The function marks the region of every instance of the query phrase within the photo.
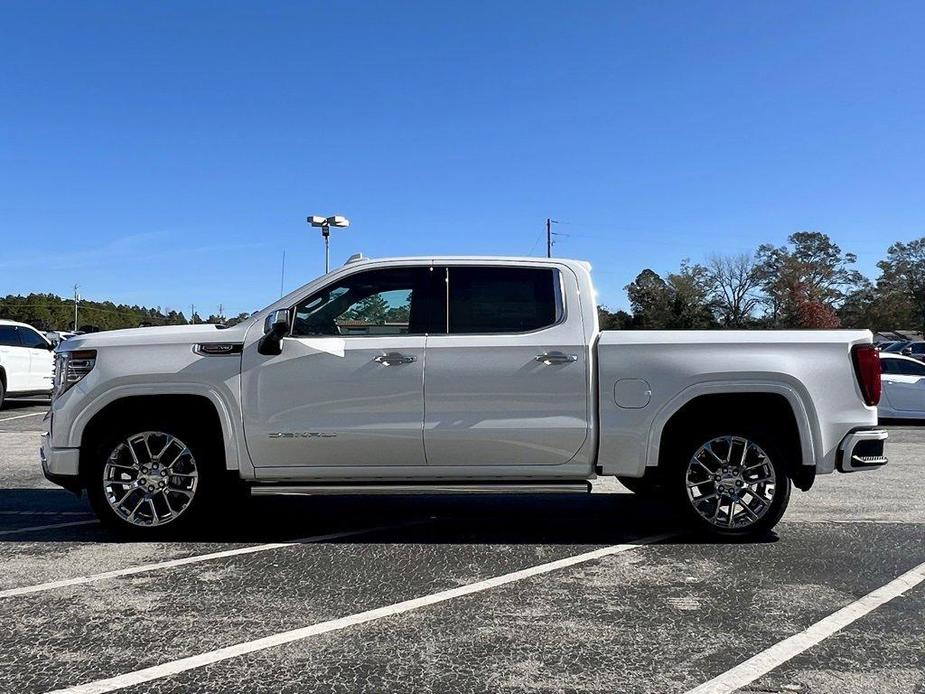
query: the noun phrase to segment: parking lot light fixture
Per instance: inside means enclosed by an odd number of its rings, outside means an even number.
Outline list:
[[[307,221],[312,227],[316,227],[321,229],[325,250],[325,275],[329,270],[329,247],[330,227],[345,228],[349,227],[350,223],[346,217],[338,215],[326,217],[313,215],[307,217]]]

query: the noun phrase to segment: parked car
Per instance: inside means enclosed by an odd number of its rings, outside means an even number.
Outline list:
[[[84,334],[84,331],[73,332],[75,331],[48,331],[44,334],[52,344],[56,346],[61,342],[69,338],[79,334]]]
[[[9,396],[48,395],[52,390],[52,376],[54,360],[52,354],[53,346],[38,330],[26,324],[0,319],[0,408],[2,408],[5,398]]]
[[[894,347],[898,345],[903,345],[908,343],[905,341],[888,341],[886,342],[875,343],[875,345],[879,351],[884,352],[889,352]]]
[[[925,419],[925,363],[906,356],[881,353],[882,382],[883,386],[882,398],[878,407],[880,418]]]
[[[925,361],[925,341],[918,341],[914,342],[911,342],[896,351],[902,355],[921,361]]]
[[[84,489],[102,521],[138,535],[191,525],[197,517],[236,513],[233,490],[245,486],[255,495],[414,492],[586,492],[595,476],[615,476],[639,494],[660,493],[686,515],[692,526],[725,537],[762,535],[777,523],[788,503],[791,485],[808,491],[817,474],[875,469],[885,464],[886,431],[876,427],[881,365],[869,331],[600,331],[589,264],[561,259],[453,257],[357,260],[302,287],[232,328],[204,325],[143,328],[72,337],[58,347],[55,393],[40,454],[46,478],[74,491]]]

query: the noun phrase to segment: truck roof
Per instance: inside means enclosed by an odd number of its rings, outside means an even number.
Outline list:
[[[371,258],[358,253],[353,255],[345,262],[343,266],[373,262],[412,262],[416,263],[427,262],[438,264],[444,262],[458,263],[463,262],[498,262],[542,264],[563,264],[580,266],[590,271],[592,265],[587,261],[568,258],[553,257],[551,258],[532,256],[446,255],[403,256],[393,257]]]

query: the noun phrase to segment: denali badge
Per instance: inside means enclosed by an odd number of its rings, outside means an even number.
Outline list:
[[[273,439],[288,438],[331,438],[336,437],[336,433],[320,432],[274,432],[268,434],[268,438]]]

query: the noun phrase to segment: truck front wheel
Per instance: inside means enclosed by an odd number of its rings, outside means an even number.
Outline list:
[[[93,510],[104,524],[137,536],[149,536],[190,526],[201,514],[214,491],[217,475],[208,455],[211,447],[193,429],[166,422],[149,422],[144,425],[124,426],[103,438],[96,447],[84,472],[84,481]]]
[[[770,435],[747,431],[723,431],[689,437],[684,445],[680,446],[669,476],[668,491],[687,517],[701,529],[711,534],[735,538],[756,538],[766,535],[781,518],[788,504],[790,493],[790,482],[781,452]]]

